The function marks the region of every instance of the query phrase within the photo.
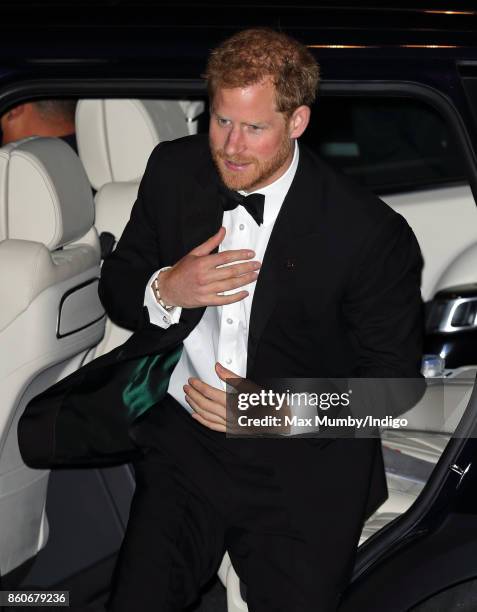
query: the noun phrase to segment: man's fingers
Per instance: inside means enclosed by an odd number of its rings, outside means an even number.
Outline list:
[[[214,296],[210,296],[207,301],[207,305],[214,306],[221,306],[231,304],[242,300],[249,295],[249,291],[243,290],[233,294],[225,296],[220,296],[218,295]]]
[[[244,274],[236,278],[232,278],[227,280],[216,283],[212,283],[207,286],[207,291],[213,294],[218,294],[223,292],[232,290],[246,285],[256,281],[258,277],[258,272],[249,272],[251,273]]]
[[[204,242],[192,250],[189,253],[198,256],[202,256],[210,254],[214,249],[218,247],[225,237],[226,229],[222,226],[217,233],[212,236]]]
[[[206,398],[191,388],[190,388],[185,397],[188,404],[198,413],[212,422],[219,423],[224,425],[226,424],[225,413],[225,407],[219,406],[212,401]]]
[[[194,412],[193,414],[197,414],[201,416],[205,420],[209,423],[212,423],[226,427],[226,423],[225,419],[221,418],[214,414],[203,408],[189,396],[186,396],[186,402],[190,405]]]
[[[261,266],[261,263],[257,261],[253,261],[249,262],[245,262],[229,265],[212,270],[208,273],[209,283],[216,282],[243,275],[251,272],[255,272],[259,270]]]
[[[203,418],[200,414],[194,412],[191,416],[200,423],[205,426],[215,431],[221,432],[225,432],[226,431],[226,427],[227,426],[214,423],[212,423]]]
[[[184,385],[183,389],[187,394],[192,395],[194,399],[198,400],[200,395],[207,399],[219,403],[225,403],[225,392],[210,385],[196,378],[189,378],[189,385]]]
[[[255,256],[255,251],[248,249],[240,249],[238,250],[230,250],[224,251],[210,255],[208,259],[209,259],[210,267],[217,267],[223,265],[229,264],[238,261],[249,260]]]

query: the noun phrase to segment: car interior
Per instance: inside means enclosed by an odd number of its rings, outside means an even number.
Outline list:
[[[208,110],[205,98],[184,99],[79,98],[75,115],[78,156],[60,139],[32,137],[0,148],[0,257],[2,304],[0,331],[1,389],[5,404],[0,416],[0,575],[15,578],[18,584],[52,585],[74,584],[79,588],[82,572],[92,586],[86,597],[101,596],[104,586],[101,577],[110,572],[125,529],[129,504],[134,490],[133,470],[127,465],[97,470],[31,470],[22,463],[16,440],[16,423],[29,399],[75,369],[126,341],[131,332],[112,323],[102,308],[96,292],[102,258],[113,250],[128,220],[149,155],[158,143],[207,130]],[[406,512],[418,498],[466,409],[477,371],[477,355],[459,353],[456,343],[466,344],[477,326],[477,274],[477,210],[466,175],[459,143],[448,121],[430,102],[388,94],[334,96],[332,91],[320,97],[311,125],[301,140],[336,168],[375,193],[407,220],[417,237],[425,262],[421,287],[428,317],[426,349],[444,359],[443,371],[427,379],[425,396],[405,415],[409,424],[404,430],[382,429],[381,434],[389,498],[364,525],[360,544]],[[247,611],[246,592],[226,554],[217,574],[225,587],[228,612]],[[430,312],[438,320],[429,323]]]

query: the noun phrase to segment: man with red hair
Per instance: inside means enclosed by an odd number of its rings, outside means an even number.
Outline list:
[[[159,145],[151,155],[130,220],[114,253],[104,263],[99,294],[111,319],[135,329],[146,307],[148,321],[137,334],[155,334],[161,342],[183,340],[183,350],[168,382],[168,393],[160,405],[146,412],[131,434],[148,451],[135,465],[137,484],[126,535],[119,557],[109,607],[114,612],[183,610],[197,598],[201,587],[215,574],[226,549],[246,589],[250,612],[308,612],[336,610],[342,592],[348,582],[363,522],[387,497],[379,439],[237,439],[226,437],[226,379],[246,377],[255,383],[264,378],[375,377],[418,377],[421,353],[420,249],[405,220],[384,204],[329,168],[298,140],[308,125],[320,69],[308,49],[284,34],[265,29],[252,29],[235,34],[212,52],[206,72],[211,109],[209,138],[199,135]]]

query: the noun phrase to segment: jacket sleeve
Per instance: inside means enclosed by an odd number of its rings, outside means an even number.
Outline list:
[[[374,230],[367,239],[362,256],[357,262],[345,305],[345,309],[357,347],[358,357],[357,365],[353,374],[353,411],[361,416],[369,415],[374,417],[397,416],[412,408],[420,399],[425,391],[425,382],[420,372],[423,346],[423,308],[420,291],[422,264],[422,258],[416,238],[405,220],[399,215],[393,214],[384,222],[383,226]]]
[[[115,249],[103,264],[99,286],[99,297],[109,317],[120,326],[133,330],[139,329],[147,318],[147,310],[143,306],[146,283],[154,272],[165,265],[160,259],[159,255],[157,229],[160,187],[158,183],[158,170],[161,166],[160,158],[163,154],[163,145],[159,144],[154,150],[149,158],[145,172],[140,184],[136,201],[133,206],[130,218]]]
[[[358,353],[358,362],[354,374],[359,377],[419,377],[423,342],[423,308],[420,291],[422,264],[422,258],[416,238],[407,223],[400,215],[392,214],[378,228],[374,228],[364,240],[364,247],[360,256],[356,259],[344,304],[344,314],[348,321]]]

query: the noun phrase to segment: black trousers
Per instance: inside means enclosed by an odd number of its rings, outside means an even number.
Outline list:
[[[363,522],[373,460],[379,442],[374,440],[256,439],[231,439],[197,424],[170,395],[165,402],[151,410],[134,431],[134,438],[148,449],[144,459],[135,464],[136,484],[127,530],[115,571],[108,611],[129,612],[133,610],[169,612],[182,610],[197,599],[201,588],[216,572],[224,554],[228,550],[235,570],[247,586],[247,601],[250,612],[325,612],[336,610],[340,596],[349,579]]]

